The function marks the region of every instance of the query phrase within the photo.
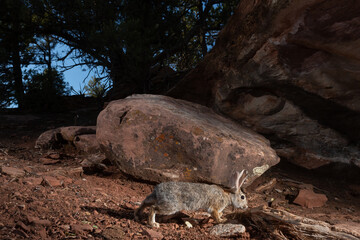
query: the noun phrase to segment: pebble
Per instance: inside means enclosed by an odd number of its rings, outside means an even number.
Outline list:
[[[244,225],[240,224],[220,224],[216,225],[210,229],[210,234],[213,235],[223,237],[234,237],[239,235],[245,232],[246,230]]]
[[[159,240],[163,238],[163,235],[161,233],[151,229],[145,229],[144,231],[150,238],[151,239],[159,239]]]
[[[21,177],[25,175],[25,171],[22,169],[15,168],[13,167],[8,167],[4,166],[1,168],[1,172],[12,177]]]
[[[46,185],[50,186],[51,187],[55,187],[62,186],[62,181],[61,181],[55,177],[51,176],[44,176],[43,179],[43,184]]]
[[[189,221],[185,221],[185,224],[187,228],[192,228],[193,226]]]

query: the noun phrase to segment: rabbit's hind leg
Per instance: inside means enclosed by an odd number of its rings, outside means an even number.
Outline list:
[[[134,217],[136,221],[139,221],[139,219],[143,211],[146,207],[149,207],[155,204],[156,203],[156,199],[153,193],[146,197],[146,198],[141,204],[134,212]]]
[[[148,219],[148,224],[152,227],[154,227],[159,228],[160,224],[155,221],[155,217],[156,213],[155,206],[152,206],[151,205],[149,214]]]

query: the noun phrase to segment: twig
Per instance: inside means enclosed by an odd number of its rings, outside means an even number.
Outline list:
[[[307,184],[303,182],[298,181],[286,178],[282,178],[284,179],[281,179],[281,181],[294,183],[300,185],[311,185],[317,190],[323,192],[328,193],[328,191],[321,189],[311,184]]]
[[[269,182],[268,182],[262,185],[261,185],[254,190],[257,192],[263,192],[265,190],[273,188],[276,184],[277,181],[276,178],[271,179]]]

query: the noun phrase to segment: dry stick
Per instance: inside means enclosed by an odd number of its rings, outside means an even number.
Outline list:
[[[294,183],[300,185],[306,185],[306,183],[290,179],[286,178],[284,178],[280,180],[282,181]],[[315,189],[322,192],[328,193],[328,191],[324,190],[312,185],[314,188]]]
[[[360,235],[356,233],[337,228],[325,222],[299,216],[288,212],[284,210],[274,209],[265,206],[261,209],[257,208],[258,209],[252,209],[251,212],[255,213],[259,212],[263,213],[290,224],[297,228],[305,234],[312,233],[318,234],[322,236],[337,238],[335,239],[358,240]]]
[[[276,178],[271,179],[269,182],[268,182],[262,185],[258,186],[255,190],[257,192],[261,192],[265,190],[267,190],[273,188],[276,184],[277,180],[276,182]]]

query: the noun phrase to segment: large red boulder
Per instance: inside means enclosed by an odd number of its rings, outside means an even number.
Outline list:
[[[135,95],[128,98],[111,102],[98,116],[96,136],[102,150],[106,155],[113,162],[124,172],[140,179],[157,182],[171,180],[180,181],[198,181],[214,183],[228,187],[232,187],[228,181],[232,174],[243,169],[249,170],[249,183],[272,166],[279,162],[279,158],[270,146],[269,141],[260,135],[228,119],[216,114],[210,109],[200,105],[163,96],[147,95]]]

